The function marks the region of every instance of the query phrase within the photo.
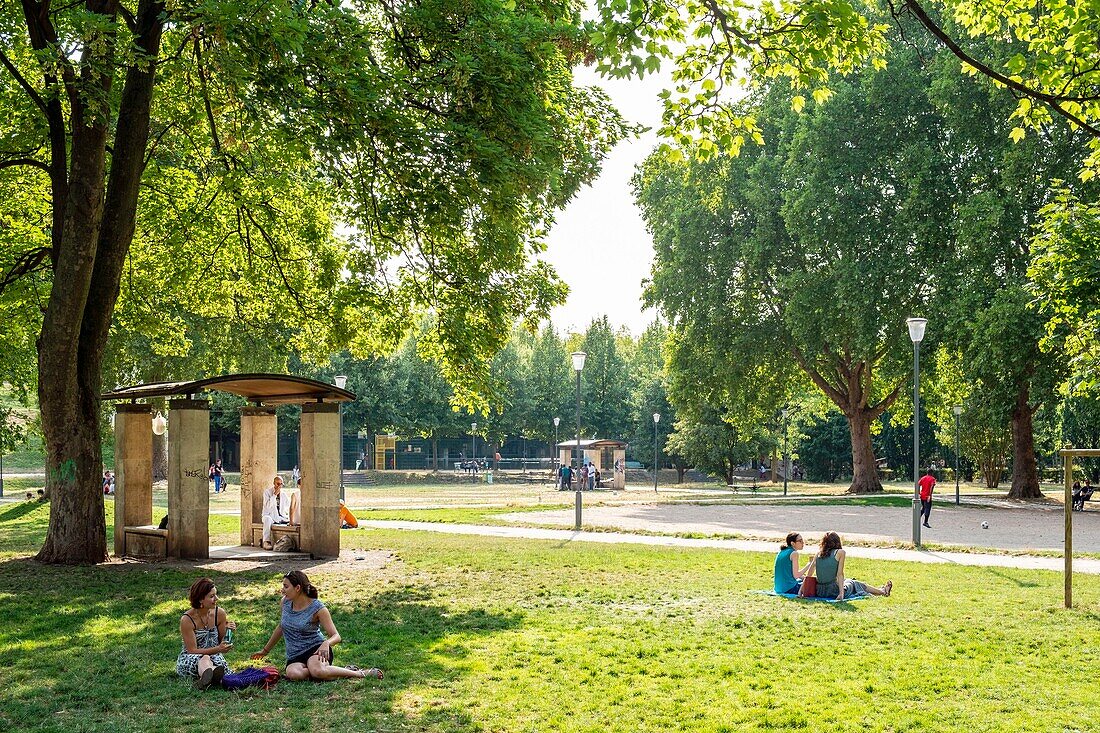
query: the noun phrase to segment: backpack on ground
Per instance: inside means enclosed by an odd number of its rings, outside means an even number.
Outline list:
[[[294,552],[297,548],[296,543],[293,537],[288,535],[285,535],[275,542],[272,549],[276,552]]]
[[[228,690],[239,690],[254,686],[261,687],[266,690],[270,690],[279,680],[280,674],[276,667],[268,667],[258,668],[249,666],[243,668],[236,672],[224,675],[222,682],[223,687]]]

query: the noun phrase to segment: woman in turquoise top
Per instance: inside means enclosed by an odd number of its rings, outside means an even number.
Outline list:
[[[800,533],[792,532],[787,535],[785,542],[775,560],[774,571],[774,592],[778,594],[798,594],[803,577],[810,572],[815,560],[811,560],[803,570],[799,568],[799,552],[804,548],[804,541]]]
[[[281,620],[263,650],[252,655],[252,659],[263,659],[281,638],[285,639],[287,664],[285,674],[288,680],[324,680],[371,677],[383,679],[383,672],[375,667],[364,671],[354,665],[334,666],[333,646],[340,643],[341,637],[332,620],[330,612],[318,598],[317,588],[312,585],[304,572],[296,570],[286,574],[282,580]]]
[[[820,549],[814,562],[815,567],[806,574],[808,576],[816,573],[817,581],[816,597],[831,598],[841,601],[848,597],[867,594],[885,596],[890,596],[893,583],[888,580],[886,584],[880,588],[852,579],[846,579],[844,573],[845,551],[842,547],[841,539],[837,533],[828,531],[821,541]]]

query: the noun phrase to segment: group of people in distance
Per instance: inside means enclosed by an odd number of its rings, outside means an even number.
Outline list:
[[[281,638],[285,643],[286,657],[285,678],[296,681],[313,680],[324,681],[343,678],[383,678],[383,673],[379,668],[361,669],[355,665],[335,666],[333,648],[342,641],[328,609],[318,598],[318,589],[312,585],[304,572],[297,570],[285,573],[282,582],[279,622],[262,650],[250,655],[253,660],[264,659]],[[181,616],[179,625],[182,639],[182,648],[176,663],[177,675],[194,679],[196,687],[205,690],[218,685],[230,669],[224,655],[233,649],[230,632],[238,626],[220,606],[216,587],[212,580],[204,577],[194,581],[189,590],[190,608]]]
[[[804,541],[800,533],[794,532],[788,534],[775,560],[774,573],[774,593],[807,597],[805,579],[816,576],[816,589],[812,597],[841,600],[866,594],[888,596],[892,593],[893,582],[888,580],[884,586],[876,587],[845,576],[845,553],[839,535],[835,532],[828,532],[822,538],[819,550],[804,567],[800,567],[799,552],[804,548]]]
[[[1087,477],[1083,487],[1079,481],[1075,481],[1072,487],[1071,502],[1071,509],[1074,511],[1084,511],[1085,502],[1090,501],[1095,491],[1095,489]]]
[[[602,479],[600,470],[591,462],[583,463],[579,471],[568,465],[563,465],[559,468],[556,483],[558,490],[571,490],[574,479],[576,479],[580,490],[591,490],[602,487],[600,483]]]

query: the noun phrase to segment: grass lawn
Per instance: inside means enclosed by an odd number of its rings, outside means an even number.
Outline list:
[[[48,505],[20,502],[0,509],[0,730],[134,731],[218,728],[234,731],[639,731],[986,731],[1063,733],[1100,730],[1100,715],[1090,683],[1100,672],[1100,651],[1095,640],[1100,577],[1077,576],[1074,611],[1060,609],[1060,575],[1034,571],[860,561],[850,564],[849,575],[877,583],[893,578],[895,596],[834,605],[780,600],[748,592],[770,583],[772,556],[724,551],[526,541],[389,531],[345,532],[345,549],[363,550],[336,564],[305,563],[345,640],[337,659],[386,668],[386,680],[317,684],[280,682],[273,692],[198,693],[174,675],[179,623],[189,582],[210,571],[186,565],[126,562],[87,568],[43,567],[27,559],[44,536]],[[265,641],[274,623],[281,565],[213,573],[224,606],[240,624],[230,662],[238,665]],[[214,542],[233,535],[236,517],[213,516]],[[356,554],[388,561],[355,563]]]

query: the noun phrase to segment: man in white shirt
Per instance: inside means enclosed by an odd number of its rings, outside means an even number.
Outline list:
[[[289,520],[282,512],[281,502],[283,481],[280,476],[275,476],[272,487],[265,490],[263,500],[262,520],[263,524],[263,549],[271,549],[273,544],[271,527],[275,524],[287,524]]]

